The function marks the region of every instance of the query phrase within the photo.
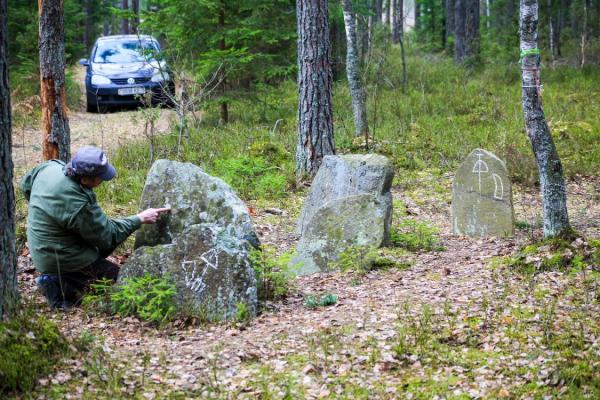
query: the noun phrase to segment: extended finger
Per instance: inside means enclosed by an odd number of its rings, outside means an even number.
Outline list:
[[[166,207],[164,208],[160,208],[154,209],[159,213],[163,213],[171,211],[171,207]]]

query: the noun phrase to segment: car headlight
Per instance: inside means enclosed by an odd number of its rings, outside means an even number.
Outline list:
[[[104,85],[111,84],[111,83],[110,79],[104,76],[100,75],[92,75],[91,82],[92,85]]]
[[[168,81],[170,78],[168,73],[166,72],[161,72],[159,71],[154,74],[151,79],[152,82],[159,82]]]

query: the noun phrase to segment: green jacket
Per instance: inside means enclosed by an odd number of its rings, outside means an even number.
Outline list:
[[[98,205],[93,190],[86,188],[64,174],[64,161],[52,160],[40,164],[28,173],[21,181],[21,189],[29,203],[27,236],[30,254],[37,270],[43,273],[56,274],[60,272],[71,272],[79,270],[91,264],[101,256],[107,256],[142,224],[137,216],[114,220],[107,217]]]

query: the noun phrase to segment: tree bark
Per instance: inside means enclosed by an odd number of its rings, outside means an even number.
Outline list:
[[[347,50],[346,53],[346,71],[352,98],[352,102],[355,130],[355,137],[364,136],[367,143],[369,134],[368,130],[367,115],[365,97],[360,71],[360,58],[358,52],[356,29],[356,20],[352,5],[352,0],[342,0],[343,11],[346,35]]]
[[[398,43],[401,41],[403,34],[403,26],[404,22],[403,7],[404,3],[403,0],[394,0],[393,24],[392,31],[392,39],[393,43]]]
[[[84,0],[85,21],[84,32],[84,41],[86,52],[89,53],[93,44],[94,37],[93,36],[93,0]]]
[[[219,10],[219,26],[221,30],[221,38],[219,42],[219,48],[222,52],[226,49],[225,34],[225,5],[223,1],[221,1],[221,6]],[[220,106],[220,117],[221,123],[226,124],[229,122],[228,104],[226,100],[222,100]],[[221,77],[221,86],[223,95],[227,94],[226,93],[227,87],[226,76],[226,72],[224,68],[222,68]]]
[[[125,35],[130,33],[129,26],[129,22],[128,18],[122,18],[121,23],[121,34]],[[129,0],[122,0],[121,5],[121,9],[125,11],[129,10],[128,1]]]
[[[448,47],[450,47],[450,42],[449,38],[454,36],[455,4],[455,0],[446,0],[445,5],[445,41],[447,50],[452,50]]]
[[[131,32],[134,33],[138,33],[138,27],[140,22],[139,15],[139,0],[131,0],[131,8],[134,15],[132,20],[131,23]]]
[[[568,233],[570,229],[567,209],[566,192],[561,162],[546,121],[541,102],[540,84],[540,56],[538,46],[538,0],[521,0],[520,9],[520,43],[522,74],[522,103],[527,134],[530,139],[539,170],[544,219],[544,233],[545,237],[555,236]]]
[[[298,84],[299,90],[298,125],[298,141],[296,157],[296,168],[299,177],[305,174],[312,176],[316,173],[325,155],[335,154],[332,112],[332,77],[330,61],[330,52],[328,14],[328,0],[297,0],[298,54]]]
[[[474,64],[478,61],[480,37],[479,34],[479,0],[455,0],[455,17],[454,21],[455,45],[454,57],[456,63],[470,65]]]
[[[60,159],[67,162],[70,158],[70,132],[67,111],[65,85],[65,56],[63,0],[38,0],[39,10],[39,49],[41,84],[40,94],[42,106],[42,142],[43,156],[45,160],[54,159]]]
[[[13,165],[11,151],[12,147],[10,94],[8,78],[8,56],[7,51],[8,47],[7,16],[8,9],[7,0],[0,0],[0,222],[0,320],[9,316],[15,311],[18,297],[16,273],[17,259],[15,245],[15,199],[13,185]]]

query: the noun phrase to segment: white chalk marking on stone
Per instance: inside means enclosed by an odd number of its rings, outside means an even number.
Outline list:
[[[480,158],[485,154],[481,153],[477,153],[476,156],[477,155],[478,159],[474,164],[472,172],[478,174],[478,180],[479,192],[481,195],[481,173],[484,172],[490,172],[487,163]]]
[[[502,178],[498,175],[494,173],[492,173],[492,177],[494,180],[495,187],[494,190],[494,198],[499,200],[503,200],[503,185]]]

